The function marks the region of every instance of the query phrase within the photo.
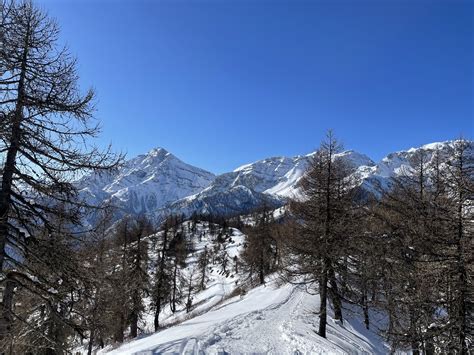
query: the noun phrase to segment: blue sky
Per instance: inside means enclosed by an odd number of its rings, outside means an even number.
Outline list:
[[[218,173],[231,170],[242,164],[270,156],[307,154],[318,146],[327,129],[332,128],[348,149],[355,149],[377,160],[390,152],[431,142],[456,138],[461,134],[472,139],[474,135],[473,80],[473,34],[474,2],[453,0],[305,1],[223,0],[219,1],[85,0],[42,0],[38,3],[59,21],[62,29],[61,36],[79,60],[79,71],[82,87],[94,86],[98,94],[97,117],[104,125],[99,144],[109,143],[132,156],[158,146],[164,147],[185,161]]]

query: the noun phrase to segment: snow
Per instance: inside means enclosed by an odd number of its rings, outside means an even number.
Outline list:
[[[165,326],[181,322],[185,319],[204,312],[221,302],[236,288],[239,280],[238,276],[233,271],[232,257],[240,255],[242,250],[245,236],[237,229],[230,227],[228,233],[229,237],[221,244],[228,256],[229,261],[228,266],[229,273],[223,273],[219,265],[210,263],[207,270],[206,289],[193,296],[193,307],[191,313],[186,313],[184,305],[180,304],[176,312],[172,313],[169,307],[165,307],[161,313],[159,319],[161,324]],[[195,232],[189,232],[190,222],[188,221],[182,224],[182,228],[193,243],[194,251],[187,256],[186,261],[186,267],[183,271],[184,278],[187,279],[190,274],[195,274],[196,270],[196,263],[200,255],[204,250],[206,246],[209,250],[213,246],[213,242],[221,231],[219,228],[214,233],[210,233],[209,225],[206,223],[197,223]],[[145,331],[151,333],[153,329],[154,314],[151,308],[148,307],[143,322],[141,326]],[[161,247],[156,246],[152,243],[149,243],[149,251],[150,263],[154,262]],[[150,304],[151,300],[147,299],[145,303]],[[199,241],[198,235],[202,236]]]
[[[145,213],[157,223],[170,214],[183,214],[188,217],[195,213],[210,213],[224,215],[231,215],[247,213],[265,204],[270,205],[275,208],[285,205],[288,199],[299,197],[298,184],[315,154],[314,152],[303,156],[269,158],[243,165],[233,171],[216,176],[211,173],[184,163],[163,148],[157,148],[144,155],[140,155],[126,162],[124,166],[113,174],[92,175],[81,179],[78,183],[83,197],[91,204],[100,204],[109,201],[118,206],[122,215],[127,213],[136,214]],[[388,188],[391,177],[408,174],[412,171],[414,156],[421,150],[425,151],[428,162],[433,158],[435,149],[444,154],[452,151],[455,141],[429,143],[420,147],[389,154],[376,164],[366,155],[350,150],[336,154],[334,159],[344,159],[354,170],[350,180],[363,189],[377,195],[379,187]]]
[[[351,167],[356,168],[364,166],[373,166],[376,164],[369,157],[363,154],[356,152],[352,150],[348,150],[337,154],[335,154],[335,159],[344,159]]]
[[[241,267],[239,273],[235,273],[232,259],[242,253],[245,237],[238,229],[230,228],[227,237],[221,245],[225,250],[230,260],[227,273],[223,272],[219,263],[208,265],[206,288],[193,296],[194,307],[189,314],[182,303],[174,314],[166,304],[160,316],[161,330],[153,334],[153,314],[149,298],[145,298],[146,311],[140,325],[143,332],[140,338],[125,343],[116,348],[109,346],[104,349],[96,349],[99,354],[184,354],[267,353],[358,354],[379,354],[386,353],[386,348],[381,338],[372,331],[367,331],[364,327],[357,309],[345,312],[345,321],[343,325],[332,321],[333,313],[329,307],[327,339],[317,336],[318,323],[319,295],[307,293],[303,286],[282,282],[278,274],[268,275],[265,285],[252,288],[247,283],[247,274],[243,273]],[[217,225],[210,225],[206,222],[197,223],[194,229],[190,221],[181,223],[181,229],[189,239],[194,241],[194,251],[187,256],[184,275],[194,272],[197,260],[206,247],[211,248],[221,230]],[[160,249],[159,240],[160,233],[149,237],[149,252],[150,266],[155,261]],[[286,209],[282,208],[275,211],[276,218],[282,215]],[[85,354],[85,348],[79,348],[75,351]],[[237,287],[247,289],[246,293],[241,292]]]
[[[329,320],[326,340],[316,334],[318,318],[314,312],[319,306],[319,295],[309,295],[301,286],[286,284],[279,286],[275,276],[268,278],[267,284],[253,289],[243,296],[237,296],[215,306],[211,311],[149,336],[124,344],[118,348],[107,352],[107,348],[98,354],[138,354],[142,355],[163,353],[182,354],[265,353],[275,353],[350,354],[354,353],[365,354],[381,354],[386,352],[386,348],[378,336],[364,328],[357,317],[351,318],[342,325]]]
[[[214,181],[215,175],[202,169],[186,164],[162,148],[155,148],[146,154],[140,155],[125,162],[123,166],[112,173],[104,174],[93,174],[83,177],[77,182],[82,198],[94,205],[99,205],[110,202],[119,208],[121,214],[131,213],[138,214],[153,212],[175,201],[203,190]],[[117,219],[122,216],[118,214]]]
[[[380,354],[387,353],[386,345],[374,332],[366,330],[356,309],[346,313],[344,325],[332,321],[330,309],[327,340],[316,335],[318,323],[319,296],[306,293],[300,286],[279,283],[275,274],[268,278],[266,285],[252,289],[242,296],[229,297],[245,282],[243,275],[222,272],[219,265],[209,265],[206,289],[193,296],[194,309],[188,314],[182,306],[173,314],[167,306],[160,316],[160,324],[168,327],[152,335],[153,315],[149,307],[141,325],[147,335],[122,345],[118,349],[105,348],[98,353],[122,354],[191,353],[291,353]],[[261,205],[263,201],[279,206],[284,206],[287,199],[298,195],[298,182],[304,174],[314,153],[304,156],[270,158],[242,166],[234,171],[217,176],[186,164],[182,162],[164,149],[160,148],[126,162],[126,166],[114,175],[96,175],[82,179],[79,183],[86,197],[100,201],[115,199],[123,202],[122,206],[132,212],[143,208],[155,217],[155,221],[171,213],[182,213],[189,216],[195,211],[203,213],[242,214]],[[452,153],[454,142],[428,144],[424,146],[390,154],[377,164],[365,155],[352,151],[346,151],[337,155],[335,159],[344,159],[355,169],[349,181],[377,195],[378,187],[389,188],[390,178],[413,172],[414,157],[421,150],[425,150],[427,165],[434,159],[434,150],[439,150],[441,154]],[[210,247],[215,235],[210,234],[209,226],[199,223],[196,232],[203,235],[201,242],[195,241],[195,252],[187,257],[187,267],[184,271],[186,276],[193,272],[196,261],[205,246]],[[241,253],[244,241],[244,234],[232,228],[232,236],[223,245],[230,259]],[[281,217],[285,211],[285,206],[275,210],[275,218]],[[157,258],[151,252],[150,259]],[[233,267],[230,261],[229,270]]]

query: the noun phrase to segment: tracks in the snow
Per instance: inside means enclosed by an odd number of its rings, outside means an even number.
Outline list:
[[[288,319],[293,318],[298,311],[305,294],[297,287],[293,287],[286,297],[278,303],[269,305],[261,309],[245,313],[216,325],[203,335],[201,343],[202,350],[213,352],[232,352],[244,350],[246,346],[250,346],[253,352],[264,353],[277,351],[283,348],[294,347],[290,344],[285,344],[290,338],[290,334],[284,336],[288,329]],[[220,309],[224,308],[228,305],[223,305]]]

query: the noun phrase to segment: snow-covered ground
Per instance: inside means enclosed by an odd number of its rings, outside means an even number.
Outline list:
[[[98,352],[102,354],[138,354],[142,355],[161,354],[227,354],[247,353],[299,354],[303,353],[320,354],[382,354],[388,351],[379,337],[370,331],[366,330],[357,315],[350,318],[342,325],[329,320],[326,340],[316,334],[319,317],[315,313],[319,306],[319,296],[306,293],[302,287],[288,284],[278,285],[276,280],[269,279],[268,284],[253,289],[243,296],[235,296],[215,306],[208,312],[156,333],[125,344],[114,350]]]
[[[239,257],[244,247],[245,237],[239,229],[229,228],[224,232],[219,226],[200,221],[191,231],[191,222],[184,222],[180,227],[194,242],[193,252],[186,257],[187,267],[181,271],[186,275],[195,272],[198,257],[206,248],[211,249],[215,244],[219,235],[226,236],[220,241],[221,252],[225,252],[229,260],[225,273],[220,263],[210,263],[207,270],[206,288],[193,296],[193,309],[187,314],[184,304],[180,303],[176,312],[172,312],[167,304],[160,316],[160,324],[165,328],[153,334],[153,311],[148,298],[145,299],[146,309],[140,327],[143,333],[139,339],[129,341],[116,348],[109,346],[99,351],[98,354],[138,354],[142,355],[161,354],[255,354],[267,353],[276,354],[383,354],[388,352],[383,341],[375,332],[366,330],[357,309],[345,312],[345,321],[343,325],[333,321],[332,309],[329,309],[327,340],[317,335],[318,323],[319,295],[309,295],[303,287],[282,282],[276,274],[268,276],[265,285],[253,288],[249,288],[247,276],[240,265],[238,272],[235,268],[235,256]],[[150,243],[149,255],[151,264],[156,258],[156,254],[159,247]],[[238,291],[242,288],[250,289],[246,293]],[[80,348],[76,351],[84,353],[85,348]]]
[[[176,312],[171,312],[170,308],[167,304],[159,316],[161,326],[167,326],[181,322],[186,319],[207,311],[222,301],[232,293],[237,286],[240,286],[240,275],[235,273],[234,256],[239,256],[242,251],[245,237],[239,229],[229,228],[227,232],[227,236],[221,245],[225,250],[228,260],[227,272],[224,273],[221,265],[210,262],[207,268],[206,285],[206,289],[193,295],[193,305],[192,310],[187,314],[184,303],[180,303]],[[186,259],[186,268],[182,270],[184,278],[187,279],[190,273],[197,274],[196,266],[199,255],[203,252],[206,246],[210,250],[213,246],[213,242],[222,231],[218,226],[212,234],[207,223],[197,223],[196,230],[192,233],[189,231],[190,223],[185,221],[181,226],[186,229],[186,235],[190,234],[194,244],[194,249],[193,253],[189,254]],[[154,313],[148,306],[142,324],[142,328],[147,332],[153,332],[153,321]],[[156,251],[151,247],[149,253],[151,260],[156,260]],[[145,299],[146,303],[150,305],[150,299]],[[201,235],[201,240],[197,239],[197,235]]]

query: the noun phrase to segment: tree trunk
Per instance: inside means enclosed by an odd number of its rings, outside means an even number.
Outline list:
[[[131,315],[130,336],[133,338],[136,338],[138,334],[138,315],[136,311],[132,311],[134,312]]]
[[[330,297],[334,308],[335,318],[335,319],[340,321],[342,324],[343,322],[342,307],[342,303],[339,292],[336,279],[334,270],[330,262],[331,261],[327,261],[328,266],[327,266],[329,277],[330,287],[331,285],[330,292]]]
[[[362,296],[362,303],[364,318],[364,323],[366,327],[366,329],[369,329],[370,327],[369,308],[368,309],[367,298],[367,292],[364,290],[363,289]]]
[[[262,286],[265,282],[264,267],[262,259],[259,266],[259,281]]]
[[[114,337],[115,342],[117,342],[122,343],[124,340],[124,315],[122,314],[120,314],[119,323],[117,327],[115,332]]]
[[[203,290],[205,289],[205,283],[206,271],[206,267],[203,267],[202,271],[202,275],[200,283],[200,289]]]
[[[1,306],[2,306],[1,310],[0,327],[0,339],[2,339],[8,335],[10,331],[11,323],[13,321],[12,316],[13,304],[14,288],[16,284],[14,280],[7,279],[4,284],[3,295]]]
[[[464,236],[463,213],[463,205],[462,201],[464,200],[462,190],[460,187],[458,206],[458,220],[457,261],[457,265],[459,281],[458,288],[457,313],[458,324],[459,340],[458,344],[460,355],[467,355],[468,351],[466,342],[467,326],[467,321],[466,316],[467,310],[466,301],[468,288],[467,283],[467,274],[463,254],[463,247],[462,247]],[[461,170],[462,168],[462,161],[461,163]]]
[[[327,313],[327,273],[325,267],[322,274],[320,283],[319,287],[320,297],[320,305],[319,324],[319,328],[318,332],[319,336],[326,338]]]
[[[170,304],[171,311],[174,313],[176,312],[176,301],[177,283],[177,267],[178,269],[177,261],[175,261],[174,271],[173,276],[173,287],[172,298]]]
[[[161,299],[157,299],[159,300],[155,303],[154,323],[154,329],[156,333],[159,329],[159,315],[161,311]]]
[[[93,329],[91,329],[89,340],[88,349],[87,355],[92,355],[93,346],[94,334],[95,333]]]
[[[435,347],[434,347],[432,335],[428,334],[429,338],[429,339],[426,340],[425,349],[425,354],[428,355],[434,355],[435,353]]]
[[[24,87],[26,74],[26,67],[28,55],[29,39],[30,34],[28,27],[25,39],[20,75],[18,86],[18,95],[13,116],[11,131],[10,145],[7,151],[5,163],[3,167],[1,188],[0,193],[0,272],[4,272],[4,263],[6,255],[6,247],[8,236],[8,217],[10,210],[11,197],[13,181],[13,176],[16,169],[16,159],[19,148],[22,132],[21,125],[23,118],[24,101],[25,91]]]
[[[419,343],[416,339],[418,338],[418,335],[416,330],[415,311],[412,305],[409,306],[410,325],[409,334],[412,339],[411,342],[412,354],[414,355],[418,355],[420,354]]]
[[[461,355],[467,355],[468,351],[466,341],[467,327],[466,312],[467,314],[466,300],[467,296],[466,295],[467,279],[466,270],[463,264],[462,256],[460,256],[458,261],[459,275],[459,294],[457,302],[457,308],[458,312],[457,316],[459,324],[458,323],[459,335],[459,341],[458,345]]]
[[[192,289],[192,285],[190,284],[190,286],[189,284],[187,297],[186,308],[186,313],[189,313],[190,309],[191,311],[192,303],[191,297]],[[190,280],[190,283],[192,282],[192,280]]]
[[[131,316],[130,334],[132,338],[136,338],[138,335],[138,331],[139,309],[141,300],[141,296],[139,290],[140,287],[142,287],[141,279],[133,292],[132,300],[133,304],[133,308]],[[141,271],[141,236],[139,233],[137,240],[136,249],[135,266],[135,270],[137,273],[136,277],[140,277]]]
[[[159,272],[160,272],[158,281],[157,290],[158,293],[157,298],[155,305],[154,326],[155,332],[159,330],[159,315],[161,311],[162,295],[162,291],[164,275],[166,257],[167,245],[167,237],[168,235],[165,229],[163,236],[163,242],[161,254],[160,267]]]

